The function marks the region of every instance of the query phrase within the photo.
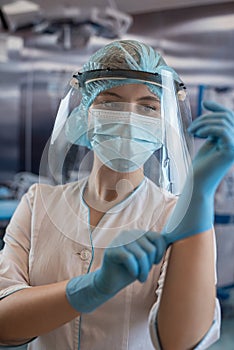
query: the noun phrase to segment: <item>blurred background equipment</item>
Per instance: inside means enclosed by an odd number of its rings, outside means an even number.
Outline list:
[[[46,9],[42,7],[34,2],[23,0],[20,0],[1,6],[1,15],[2,25],[5,30],[11,33],[15,33],[24,37],[25,46],[50,47],[60,47],[66,50],[83,47],[87,44],[91,36],[99,36],[112,39],[119,38],[127,32],[132,23],[132,17],[128,14],[122,12],[113,7],[107,6],[99,8],[95,6],[87,7],[79,7],[75,4],[70,6],[66,6],[58,3],[56,6]]]

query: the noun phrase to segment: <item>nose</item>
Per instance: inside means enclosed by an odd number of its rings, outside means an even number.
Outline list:
[[[123,105],[123,111],[128,112],[132,112],[137,113],[138,108],[136,103],[129,102],[125,102]]]

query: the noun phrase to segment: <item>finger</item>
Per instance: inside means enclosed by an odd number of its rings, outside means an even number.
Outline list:
[[[140,282],[142,282],[146,281],[149,272],[151,268],[151,266],[150,264],[146,253],[137,242],[135,242],[125,246],[125,249],[134,255],[135,258],[138,264],[139,269],[138,274],[138,278]]]
[[[230,115],[227,113],[212,113],[210,114],[204,115],[194,120],[188,128],[188,131],[192,133],[199,127],[203,125],[207,125],[212,124],[221,123],[228,128],[233,128],[234,124],[234,118]]]
[[[219,135],[221,138],[223,133],[224,137],[228,134],[231,135],[233,134],[234,127],[230,117],[227,113],[215,114],[217,113],[211,113],[213,114],[203,116],[199,118],[192,123],[188,129],[190,133],[191,133],[196,136],[201,137],[202,135],[201,130],[210,130],[210,136],[212,136],[213,131],[217,128],[220,128],[220,133]],[[209,134],[208,133],[208,135],[202,136],[205,137],[209,136]]]
[[[107,262],[107,265],[110,262],[115,264],[124,266],[130,275],[134,277],[135,278],[137,278],[139,274],[139,267],[137,259],[136,259],[134,254],[133,254],[129,251],[126,250],[124,246],[120,246],[122,247],[114,248],[107,248],[105,253],[104,262],[104,263]]]
[[[233,114],[233,111],[220,104],[213,101],[204,100],[202,104],[205,109],[212,111],[223,112],[227,112]]]
[[[156,254],[156,248],[154,244],[148,240],[146,236],[144,236],[138,240],[138,243],[141,247],[146,253],[149,261],[150,266],[152,266],[155,260]]]
[[[219,123],[215,123],[211,124],[202,123],[198,125],[193,129],[191,133],[195,136],[200,137],[208,137],[208,136],[212,137],[214,136],[215,137],[224,138],[229,135],[232,139],[234,128],[229,127],[223,122]],[[202,132],[205,131],[207,132]]]
[[[156,249],[156,253],[154,263],[157,264],[159,263],[164,255],[168,245],[163,235],[160,234],[156,232],[150,231],[146,233],[146,236],[149,240],[155,247]]]
[[[230,130],[234,129],[232,125],[230,125],[224,120],[213,120],[211,119],[207,121],[205,120],[201,120],[195,124],[195,123],[192,125],[191,126],[188,130],[193,136],[198,136],[199,138],[199,130],[201,130],[204,128],[210,128],[217,127],[221,128],[225,130],[226,129],[229,133],[230,131]]]
[[[233,139],[232,134],[228,128],[224,127],[223,128],[223,124],[218,124],[214,125],[208,125],[199,127],[193,132],[194,134],[194,136],[201,138],[211,138],[215,143],[215,140],[221,139],[223,143],[227,144],[233,147]]]

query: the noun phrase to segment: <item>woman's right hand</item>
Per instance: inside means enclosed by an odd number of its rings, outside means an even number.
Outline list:
[[[137,280],[141,282],[145,282],[153,265],[159,263],[163,256],[167,247],[164,237],[155,232],[147,232],[134,230],[121,232],[119,236],[113,240],[109,247],[105,250],[102,264],[100,269],[85,275],[78,276],[70,280],[67,285],[66,292],[67,298],[69,302],[77,311],[86,313],[91,312],[111,298],[128,285]]]
[[[106,248],[104,255],[102,266],[97,272],[94,280],[97,288],[104,294],[114,294],[136,280],[141,282],[145,282],[153,265],[159,263],[163,256],[167,247],[163,236],[155,232],[148,232],[134,230],[130,231],[123,231],[117,238],[113,240],[110,246]]]

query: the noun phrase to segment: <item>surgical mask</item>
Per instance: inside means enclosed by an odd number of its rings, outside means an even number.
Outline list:
[[[89,115],[89,130],[88,134],[93,150],[101,161],[108,167],[117,172],[132,172],[142,167],[152,154],[162,146],[162,134],[161,119],[141,115],[131,112],[96,109],[92,108]]]

